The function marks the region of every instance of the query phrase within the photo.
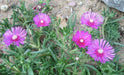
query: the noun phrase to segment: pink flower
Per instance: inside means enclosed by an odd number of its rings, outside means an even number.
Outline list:
[[[44,3],[37,5],[33,7],[33,10],[37,10],[38,12],[42,12],[41,11],[46,4],[47,3]]]
[[[79,57],[75,57],[75,60],[78,61],[79,59]]]
[[[114,50],[112,46],[110,46],[109,42],[104,41],[106,40],[100,39],[102,40],[95,39],[92,43],[88,48],[87,54],[88,54],[93,58],[94,58],[95,61],[100,61],[101,63],[105,63],[107,61],[113,60],[113,59],[115,56]]]
[[[91,36],[88,32],[82,31],[77,31],[76,34],[74,34],[72,39],[76,44],[77,45],[81,48],[85,48],[86,46],[90,45],[92,41],[92,37]]]
[[[20,46],[20,44],[24,44],[24,41],[26,37],[27,32],[25,31],[26,30],[21,27],[14,27],[12,28],[10,29],[12,30],[9,29],[5,32],[3,36],[4,38],[4,43],[8,46],[13,43],[14,43],[14,45]]]
[[[95,29],[99,29],[98,28],[102,23],[103,25],[104,17],[103,19],[102,15],[100,15],[97,13],[89,11],[90,12],[85,12],[81,17],[81,24],[84,24]]]
[[[37,26],[38,27],[40,27],[49,26],[49,25],[51,21],[50,17],[46,14],[40,13],[33,18],[33,19],[35,23]]]

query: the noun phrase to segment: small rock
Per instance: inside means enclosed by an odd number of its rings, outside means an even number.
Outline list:
[[[64,18],[59,14],[55,16],[58,18],[56,19],[61,19],[61,21],[59,27],[63,29],[63,28],[67,26],[67,22],[65,18]]]
[[[5,11],[4,12],[8,10],[9,6],[5,4],[6,5],[1,5],[1,9],[0,7],[1,11]]]
[[[62,28],[62,29],[67,26],[67,23],[65,19],[61,19],[60,28]]]
[[[124,12],[124,0],[102,0],[104,3],[110,7],[112,7],[121,11]]]
[[[3,41],[2,44],[5,44]]]
[[[124,31],[124,27],[121,27],[121,30]]]
[[[79,6],[83,5],[83,2],[79,2],[77,3]]]
[[[11,19],[12,18],[10,14],[8,17],[8,19]]]
[[[67,0],[68,2],[72,0]]]
[[[71,3],[70,1],[68,5],[71,7],[75,7],[76,6],[76,2],[72,1]]]

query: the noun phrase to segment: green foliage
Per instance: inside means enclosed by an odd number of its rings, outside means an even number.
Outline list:
[[[114,12],[109,10],[109,7],[108,10],[105,10],[104,8],[103,15],[104,16],[106,20],[104,32],[106,33],[104,33],[105,35],[105,39],[108,41],[114,42],[119,40],[120,36],[119,27],[119,23],[117,22],[121,19],[116,19],[115,17],[116,13],[114,13]]]
[[[101,64],[99,67],[101,71],[102,74],[105,75],[123,75],[124,73],[124,69],[122,65],[119,65],[118,61],[117,63],[111,63]]]
[[[10,29],[12,25],[10,24],[8,18],[4,19],[3,18],[3,22],[0,22],[0,31],[1,35],[0,36],[2,36],[4,32],[8,29]]]

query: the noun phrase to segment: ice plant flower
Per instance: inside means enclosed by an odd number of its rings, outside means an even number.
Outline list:
[[[26,31],[26,30],[21,27],[12,27],[11,30],[9,29],[4,33],[3,38],[4,38],[3,42],[8,46],[12,44],[13,42],[14,44],[15,45],[20,46],[20,44],[24,44],[24,41],[26,37],[27,32]]]
[[[75,57],[75,60],[78,61],[79,59],[79,57]]]
[[[38,27],[40,27],[49,26],[49,25],[51,21],[50,17],[46,14],[42,13],[40,13],[33,18],[33,19],[35,23],[37,26]]]
[[[84,48],[89,45],[90,45],[92,41],[92,37],[91,34],[87,33],[89,32],[81,31],[77,31],[73,36],[72,40],[76,43],[76,46],[77,44],[80,48]]]
[[[105,63],[107,61],[113,60],[113,59],[115,56],[114,50],[112,46],[110,46],[109,42],[105,41],[107,40],[100,39],[102,40],[95,39],[89,47],[88,45],[88,51],[85,53],[89,54],[92,58],[94,58],[95,61],[100,61],[101,63]]]
[[[81,24],[84,24],[95,29],[99,29],[97,28],[102,24],[103,24],[104,19],[103,16],[98,14],[99,13],[88,11],[90,12],[86,12],[82,15],[80,21],[81,19]]]
[[[41,11],[46,4],[47,3],[42,3],[42,4],[34,6],[33,9],[33,10],[37,10],[39,13]]]

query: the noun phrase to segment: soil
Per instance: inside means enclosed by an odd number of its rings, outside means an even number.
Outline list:
[[[98,12],[100,15],[103,10],[103,8],[107,8],[107,6],[100,0],[51,0],[50,4],[53,9],[51,12],[53,14],[57,17],[62,19],[61,25],[59,26],[63,27],[67,25],[66,19],[74,12],[77,14],[77,19],[76,28],[74,29],[79,30],[80,30],[80,27],[82,27],[80,23],[80,16],[85,12],[90,10],[96,12]],[[9,8],[6,12],[4,12],[0,10],[0,20],[1,22],[3,18],[9,18],[11,20],[12,9],[11,7],[13,4],[18,5],[19,5],[19,0],[0,0],[0,6],[6,4],[10,7]],[[122,35],[120,39],[122,44],[124,44],[124,19],[119,22],[120,23],[120,27],[121,35]],[[33,7],[38,3],[36,2],[40,0],[25,0],[26,6],[26,8],[29,8],[29,4],[30,5]],[[124,55],[124,48],[122,48],[118,53],[119,56],[120,54],[120,62],[123,63],[124,63],[124,59],[122,58],[124,58],[123,53]],[[124,13],[112,8],[110,9],[114,11],[117,13],[116,16],[118,18],[124,16]],[[3,47],[5,47],[2,41],[2,37],[0,41],[1,42],[0,44],[0,48]]]

